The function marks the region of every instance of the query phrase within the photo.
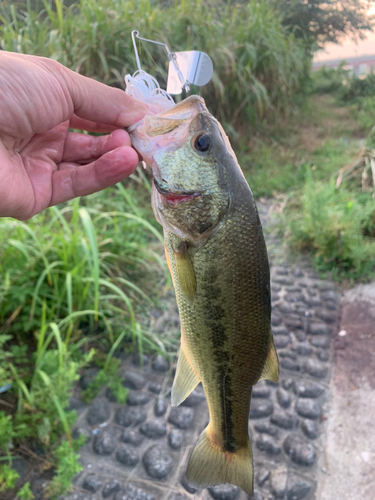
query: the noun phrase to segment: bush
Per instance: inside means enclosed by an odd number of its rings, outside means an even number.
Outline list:
[[[375,75],[371,74],[363,78],[352,77],[345,89],[341,94],[341,98],[342,102],[347,103],[353,103],[361,101],[364,98],[375,98]]]
[[[350,103],[353,114],[359,126],[366,132],[370,132],[375,124],[375,95],[367,97],[359,98],[355,99],[354,103]]]
[[[288,239],[295,249],[312,252],[317,268],[323,272],[330,271],[334,279],[367,280],[374,275],[375,267],[375,241],[374,234],[375,212],[375,204],[370,194],[366,195],[357,194],[344,188],[336,190],[334,181],[327,183],[313,181],[312,175],[308,173],[300,204],[300,210],[288,211],[285,217],[285,221],[288,229]]]
[[[312,93],[321,94],[335,94],[337,95],[341,93],[345,90],[345,83],[349,77],[349,71],[344,68],[346,62],[342,62],[337,69],[333,68],[328,68],[324,66],[320,69],[316,71],[312,72]]]

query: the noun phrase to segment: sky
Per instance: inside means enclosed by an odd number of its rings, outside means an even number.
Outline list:
[[[373,32],[368,35],[366,40],[359,41],[357,44],[350,40],[344,40],[341,45],[331,43],[327,44],[324,51],[319,51],[316,55],[314,59],[315,62],[331,60],[332,59],[341,59],[359,56],[362,55],[375,55],[375,33]],[[369,14],[375,14],[375,7],[373,7],[369,10]]]

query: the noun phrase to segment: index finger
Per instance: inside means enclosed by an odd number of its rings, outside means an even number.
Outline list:
[[[99,123],[81,118],[76,115],[73,115],[69,123],[69,128],[73,129],[84,130],[82,131],[101,133],[106,133],[111,132],[117,129],[118,127],[113,126],[102,123]]]

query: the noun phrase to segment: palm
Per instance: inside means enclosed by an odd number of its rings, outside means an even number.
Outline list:
[[[52,184],[55,175],[63,158],[65,141],[68,133],[68,124],[66,122],[45,133],[35,135],[22,147],[15,147],[9,151],[9,161],[5,163],[6,167],[0,174],[8,179],[9,186],[5,196],[9,213],[24,213],[27,218],[47,207],[51,204],[53,191]]]
[[[146,106],[130,98],[119,90],[111,89],[92,80],[87,79],[67,70],[53,61],[2,52],[0,68],[0,99],[2,106],[0,117],[0,216],[9,216],[21,219],[27,219],[49,206],[80,196],[92,193],[120,181],[133,171],[138,161],[138,154],[131,148],[130,138],[122,128],[135,122],[144,117]],[[93,136],[69,131],[69,127],[89,131],[112,133],[105,136]]]

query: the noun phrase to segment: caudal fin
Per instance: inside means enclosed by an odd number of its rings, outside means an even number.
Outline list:
[[[206,487],[226,483],[237,485],[249,495],[253,495],[253,466],[251,446],[249,442],[247,447],[233,453],[224,452],[218,447],[214,445],[210,439],[206,428],[202,433],[190,457],[187,468],[186,476],[189,482],[193,485],[201,487]]]

